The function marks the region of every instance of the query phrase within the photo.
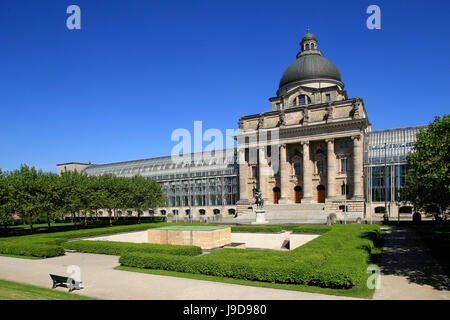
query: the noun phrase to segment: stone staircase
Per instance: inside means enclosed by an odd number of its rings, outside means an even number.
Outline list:
[[[326,224],[328,215],[332,212],[325,211],[325,204],[319,203],[306,203],[302,204],[269,204],[264,206],[265,212],[265,219],[268,220],[269,224],[287,224],[291,223],[300,224]],[[245,213],[240,213],[237,218],[231,218],[223,219],[222,223],[246,224],[250,224],[256,220],[256,214],[253,212],[247,212]]]

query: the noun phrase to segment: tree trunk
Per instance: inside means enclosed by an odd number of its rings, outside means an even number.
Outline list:
[[[136,212],[138,213],[138,219],[137,224],[140,224],[141,222],[141,212],[140,211]]]
[[[33,227],[32,215],[30,212],[29,218],[30,232],[32,234],[33,234],[33,230],[34,232]]]

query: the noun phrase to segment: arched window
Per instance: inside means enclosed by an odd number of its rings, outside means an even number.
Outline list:
[[[149,210],[149,215],[153,216],[154,214],[154,210]]]
[[[166,210],[160,210],[161,215],[166,215]],[[178,213],[177,211],[176,216]],[[175,215],[175,212],[174,213]]]
[[[236,213],[235,209],[228,209],[228,214],[231,215],[235,215],[235,211]]]
[[[186,209],[185,212],[186,215],[189,215],[190,213],[190,209]]]
[[[305,95],[300,95],[294,99],[292,103],[293,106],[299,106],[309,104],[311,104],[311,100],[309,96]]]
[[[205,213],[206,213],[204,209],[199,209],[199,214],[201,215],[205,215]]]
[[[213,211],[214,215],[216,215],[220,214],[220,210],[218,209],[214,209]]]
[[[178,211],[179,210],[175,209],[172,211],[173,215],[174,215],[178,216]],[[161,213],[162,215],[165,215],[165,211],[166,210],[161,210]],[[164,214],[163,214],[162,213],[164,211]]]
[[[306,44],[305,49],[305,50],[309,50],[309,44]]]
[[[311,43],[311,49],[314,49],[314,43]]]

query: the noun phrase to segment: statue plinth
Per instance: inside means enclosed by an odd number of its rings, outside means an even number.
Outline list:
[[[251,223],[253,224],[267,224],[268,222],[265,218],[265,212],[264,208],[257,208],[255,211],[256,217],[256,221],[254,222]]]

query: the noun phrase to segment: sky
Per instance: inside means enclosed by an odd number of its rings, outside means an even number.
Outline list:
[[[449,113],[450,39],[449,1],[402,1],[398,0],[348,1],[257,1],[211,0],[207,1],[65,0],[0,0],[0,169],[13,170],[24,164],[55,173],[57,163],[72,162],[106,163],[168,155],[177,142],[171,141],[172,132],[181,127],[193,132],[194,121],[202,121],[203,131],[213,128],[221,130],[236,129],[239,116],[271,111],[268,98],[275,96],[282,74],[298,53],[300,41],[308,26],[318,39],[318,48],[339,68],[349,99],[357,96],[363,99],[373,130],[422,125],[431,122],[434,117]],[[69,30],[66,25],[68,6],[76,4],[81,10],[81,30]],[[379,5],[381,12],[381,29],[369,30],[366,25],[368,5]]]

